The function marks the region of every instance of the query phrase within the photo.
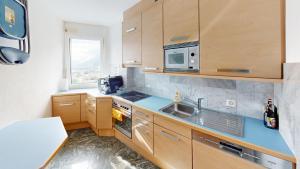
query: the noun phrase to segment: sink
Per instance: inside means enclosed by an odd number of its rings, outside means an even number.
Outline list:
[[[166,107],[161,109],[160,111],[164,112],[165,113],[173,115],[180,118],[187,118],[193,116],[197,111],[197,109],[193,106],[183,103],[178,103],[177,105],[177,109],[176,111],[175,106],[176,104],[174,103]]]

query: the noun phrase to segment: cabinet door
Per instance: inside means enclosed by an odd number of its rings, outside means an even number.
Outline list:
[[[282,64],[284,60],[282,33],[282,20],[283,16],[281,0],[200,0],[200,38],[201,74],[210,75],[218,75],[244,77],[271,78],[282,78]]]
[[[53,100],[53,116],[60,116],[64,124],[66,124],[80,122],[81,117],[80,110],[80,95],[76,96],[68,96],[54,97]]]
[[[240,158],[236,156],[222,151],[204,144],[200,142],[193,140],[193,169],[264,169],[264,167]]]
[[[163,60],[164,56],[163,43],[163,7],[162,0],[148,0],[146,1],[141,1],[144,3],[149,3],[150,7],[147,9],[143,10],[142,15],[142,55],[143,65],[144,71],[158,72],[162,72],[163,70]]]
[[[86,103],[87,103],[86,106],[86,114],[88,123],[95,129],[97,128],[97,121],[96,106],[96,98],[90,97],[92,96],[87,96]]]
[[[112,129],[112,99],[97,99],[97,125],[98,129]]]
[[[142,119],[142,118],[139,117],[134,115],[133,118],[133,128],[132,137],[134,144],[138,146],[150,154],[153,154],[153,123]]]
[[[181,43],[197,41],[199,40],[199,25],[198,20],[199,22],[199,17],[198,0],[164,0],[164,45],[178,44]]]
[[[176,134],[176,133],[156,125],[154,125],[154,154],[155,158],[159,160],[161,162],[162,168],[171,169],[191,169],[192,167],[192,146],[191,139],[189,139],[180,135]]]
[[[139,13],[124,20],[123,25],[123,64],[126,66],[134,65],[138,65],[142,63],[141,56],[141,35],[142,37],[141,30],[141,14]]]

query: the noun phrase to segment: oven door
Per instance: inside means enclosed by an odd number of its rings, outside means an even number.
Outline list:
[[[188,63],[189,53],[188,48],[180,48],[178,49],[173,49],[165,50],[165,68],[168,69],[188,69]]]
[[[114,127],[119,131],[126,136],[131,139],[132,137],[132,117],[130,113],[117,108],[113,108],[112,113],[112,114],[114,121]]]

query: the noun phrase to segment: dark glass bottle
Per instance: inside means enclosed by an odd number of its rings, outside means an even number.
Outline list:
[[[269,128],[274,129],[278,129],[279,127],[279,121],[278,110],[277,108],[273,103],[272,99],[269,99],[265,110],[264,117],[264,125]]]

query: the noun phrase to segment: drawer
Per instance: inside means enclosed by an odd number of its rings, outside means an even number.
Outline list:
[[[54,102],[53,105],[53,116],[57,116],[61,117],[62,120],[64,124],[80,122],[81,118],[80,107],[80,101],[68,101],[62,102],[63,101],[59,102]]]
[[[192,143],[191,139],[189,139],[172,131],[156,125],[154,125],[154,157],[160,161],[161,161],[161,168],[178,169],[192,169]]]
[[[136,118],[133,118],[133,128],[132,135],[133,143],[150,154],[153,154],[153,145],[154,147],[153,140],[153,123],[150,122],[142,119],[138,117],[134,117]]]
[[[92,111],[96,111],[96,107],[97,101],[96,103],[96,98],[91,97],[87,96],[86,101],[86,108]]]
[[[52,98],[53,100],[53,102],[75,102],[79,101],[79,103],[81,98],[80,95],[72,95],[70,96],[56,96]]]
[[[143,126],[143,128],[149,128],[153,129],[153,123],[143,119],[141,117],[134,115],[133,116],[133,121],[132,119],[133,127],[138,126]]]
[[[87,116],[87,119],[89,123],[93,128],[97,129],[97,121],[96,110],[94,111],[88,108],[87,108],[86,112]]]
[[[154,123],[160,126],[175,132],[179,134],[188,138],[192,138],[191,133],[191,128],[184,126],[184,125],[174,121],[174,120],[169,119],[169,118],[158,115],[154,115]]]
[[[133,115],[137,116],[141,118],[150,122],[153,122],[153,113],[149,111],[140,109],[135,107],[134,107],[133,111]]]

